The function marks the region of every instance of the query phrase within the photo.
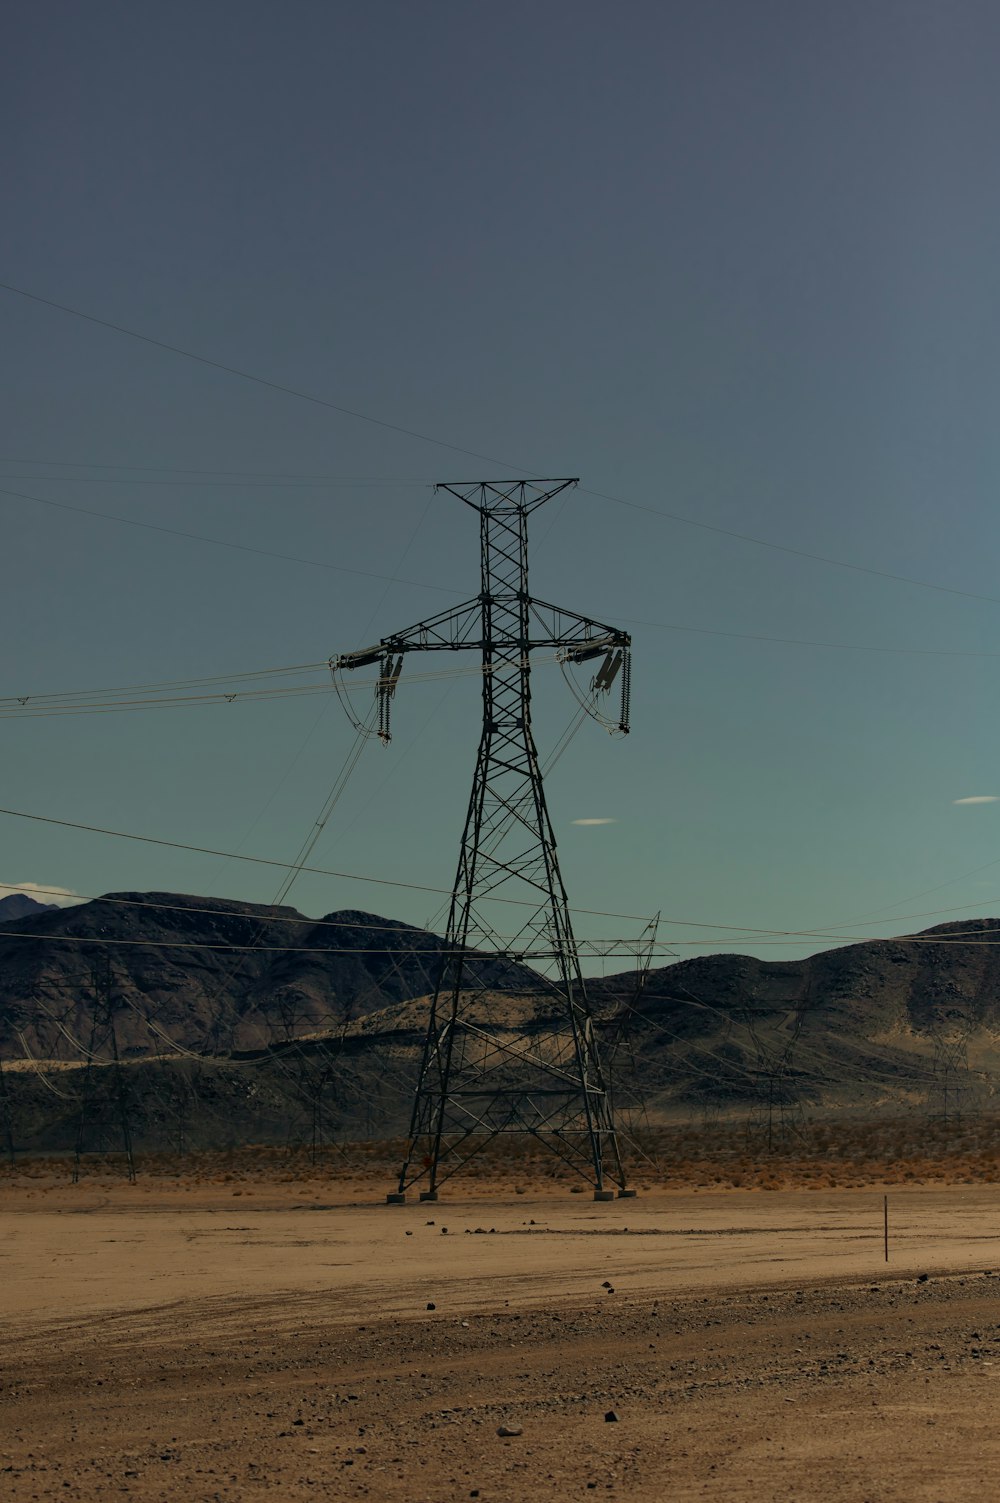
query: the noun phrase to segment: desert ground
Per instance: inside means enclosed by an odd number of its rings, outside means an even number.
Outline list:
[[[536,1499],[917,1500],[939,1503],[995,1496],[1000,1452],[1000,1190],[988,1183],[870,1183],[848,1187],[645,1189],[636,1199],[600,1204],[548,1181],[454,1181],[435,1204],[384,1205],[384,1166],[288,1172],[231,1159],[224,1173],[158,1170],[130,1185],[117,1168],[97,1166],[72,1185],[68,1164],[19,1168],[0,1185],[0,1304],[4,1324],[0,1493],[12,1499],[294,1499],[479,1500],[507,1503]],[[889,1196],[889,1262],[883,1247],[883,1193]]]

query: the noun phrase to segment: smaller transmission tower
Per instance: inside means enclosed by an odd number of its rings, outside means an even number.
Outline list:
[[[0,1059],[0,1117],[2,1115],[4,1143],[9,1163],[13,1167],[16,1162],[16,1153],[11,1106],[7,1088],[7,1084],[3,1069],[2,1059]]]
[[[972,1018],[965,1008],[958,1006],[939,1006],[934,1012],[929,1029],[933,1046],[933,1078],[941,1103],[940,1120],[944,1126],[956,1125],[961,1121],[964,1096],[968,1093],[971,1078],[968,1057],[968,1042],[973,1030]]]
[[[577,482],[570,480],[453,483],[440,486],[477,514],[480,531],[480,590],[476,598],[384,638],[375,646],[330,660],[334,673],[378,663],[379,735],[390,740],[390,710],[406,653],[472,650],[480,655],[482,674],[482,730],[446,930],[416,1089],[407,1152],[391,1202],[404,1202],[408,1188],[427,1178],[420,1198],[435,1201],[441,1184],[502,1133],[533,1137],[589,1180],[600,1200],[628,1194],[610,1098],[581,967],[531,724],[531,657],[544,649],[565,665],[595,663],[590,693],[595,700],[619,681],[622,699],[615,730],[628,732],[630,636],[614,627],[531,597],[528,587],[528,518],[535,510]]]
[[[641,1131],[648,1141],[650,1130],[642,1063],[644,1041],[639,1035],[639,1028],[649,1029],[649,1019],[639,1009],[657,949],[657,939],[661,914],[657,912],[631,947],[636,960],[633,990],[629,998],[618,997],[605,1023],[603,1046],[614,1110],[620,1133],[635,1145],[637,1132]],[[661,951],[657,957],[661,960],[677,958],[675,953]],[[620,1079],[623,1072],[630,1084],[627,1092],[622,1091]],[[617,1071],[616,1066],[622,1055],[627,1060],[624,1072]]]
[[[758,1025],[758,1020],[768,1016],[768,1012],[747,1007],[744,1011],[744,1018],[755,1052],[755,1063],[752,1070],[754,1097],[746,1125],[747,1143],[772,1153],[777,1146],[786,1146],[792,1137],[801,1139],[802,1107],[794,1055],[804,1020],[803,1009],[793,1009],[765,1038]]]
[[[115,984],[110,958],[106,956],[94,964],[91,980],[93,996],[90,1038],[80,1102],[72,1182],[77,1183],[80,1177],[82,1157],[87,1150],[88,1133],[96,1130],[99,1151],[103,1151],[107,1129],[116,1124],[120,1132],[128,1179],[134,1183],[136,1176],[131,1133],[128,1092],[119,1052],[115,1019],[116,1003],[114,995]],[[110,1097],[103,1092],[100,1100],[95,1099],[95,1069],[98,1065],[98,1050],[111,1050],[112,1090]]]

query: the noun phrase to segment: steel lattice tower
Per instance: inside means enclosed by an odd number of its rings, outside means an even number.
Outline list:
[[[620,674],[622,701],[617,730],[628,731],[630,636],[616,628],[532,598],[528,591],[528,516],[575,480],[440,484],[480,515],[481,591],[477,598],[383,639],[377,646],[330,660],[335,670],[379,663],[379,732],[388,741],[391,703],[406,652],[477,650],[482,654],[482,732],[411,1118],[409,1145],[391,1203],[404,1202],[407,1189],[426,1176],[421,1200],[436,1200],[439,1186],[499,1133],[531,1134],[590,1180],[597,1200],[627,1193],[608,1085],[603,1071],[531,726],[531,653],[546,648],[566,664],[601,659],[591,689],[605,692]],[[497,924],[515,934],[499,938]],[[490,909],[498,898],[512,905]]]
[[[90,1040],[83,1077],[83,1089],[80,1101],[74,1162],[72,1177],[74,1185],[79,1180],[88,1129],[96,1127],[102,1136],[105,1128],[116,1122],[120,1129],[128,1179],[134,1183],[136,1174],[129,1114],[128,1092],[119,1052],[115,1013],[120,1004],[115,1001],[115,980],[109,955],[95,961],[90,975],[93,994]],[[105,1049],[109,1044],[113,1063],[113,1096],[111,1102],[106,1098],[94,1109],[94,1077],[98,1049]]]

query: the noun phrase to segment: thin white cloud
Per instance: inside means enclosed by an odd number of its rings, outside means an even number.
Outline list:
[[[64,907],[75,905],[87,901],[68,889],[51,885],[41,884],[29,881],[10,884],[0,883],[0,898],[16,893],[20,893],[31,898],[40,903]]]
[[[994,795],[978,795],[959,798],[952,801],[954,805],[971,805],[988,804],[999,801],[1000,796]]]
[[[582,818],[573,820],[571,823],[577,826],[599,826],[612,824],[617,822],[615,818],[595,817],[593,818]]]

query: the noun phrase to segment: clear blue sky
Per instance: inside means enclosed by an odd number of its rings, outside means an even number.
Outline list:
[[[0,96],[5,141],[3,281],[442,441],[775,544],[998,598],[998,481],[998,7],[988,3],[606,3],[173,3],[49,3],[8,15]],[[681,955],[722,945],[709,924],[880,934],[862,920],[963,906],[965,915],[1000,912],[1000,867],[952,880],[1000,858],[1000,804],[955,805],[956,798],[997,795],[999,604],[847,570],[577,493],[536,520],[533,586],[540,596],[636,626],[634,735],[618,742],[587,726],[555,769],[548,788],[571,898],[580,906],[669,917]],[[475,519],[428,482],[497,476],[498,468],[235,378],[3,292],[2,488],[421,584],[379,581],[183,539],[0,495],[4,540],[3,694],[98,688],[317,661],[412,622],[476,588]],[[296,854],[353,740],[337,704],[321,697],[0,724],[4,807],[288,860]],[[479,726],[474,680],[401,688],[391,749],[369,748],[312,859],[321,866],[449,887]],[[273,871],[0,818],[0,880],[61,885],[81,893],[154,888],[268,901],[279,882]],[[436,911],[433,896],[303,876],[290,900],[312,915],[356,905],[422,924]],[[574,710],[556,669],[538,668],[536,698],[542,750],[554,743]],[[757,937],[737,948],[783,959],[820,946]],[[757,639],[851,644],[853,650]]]

